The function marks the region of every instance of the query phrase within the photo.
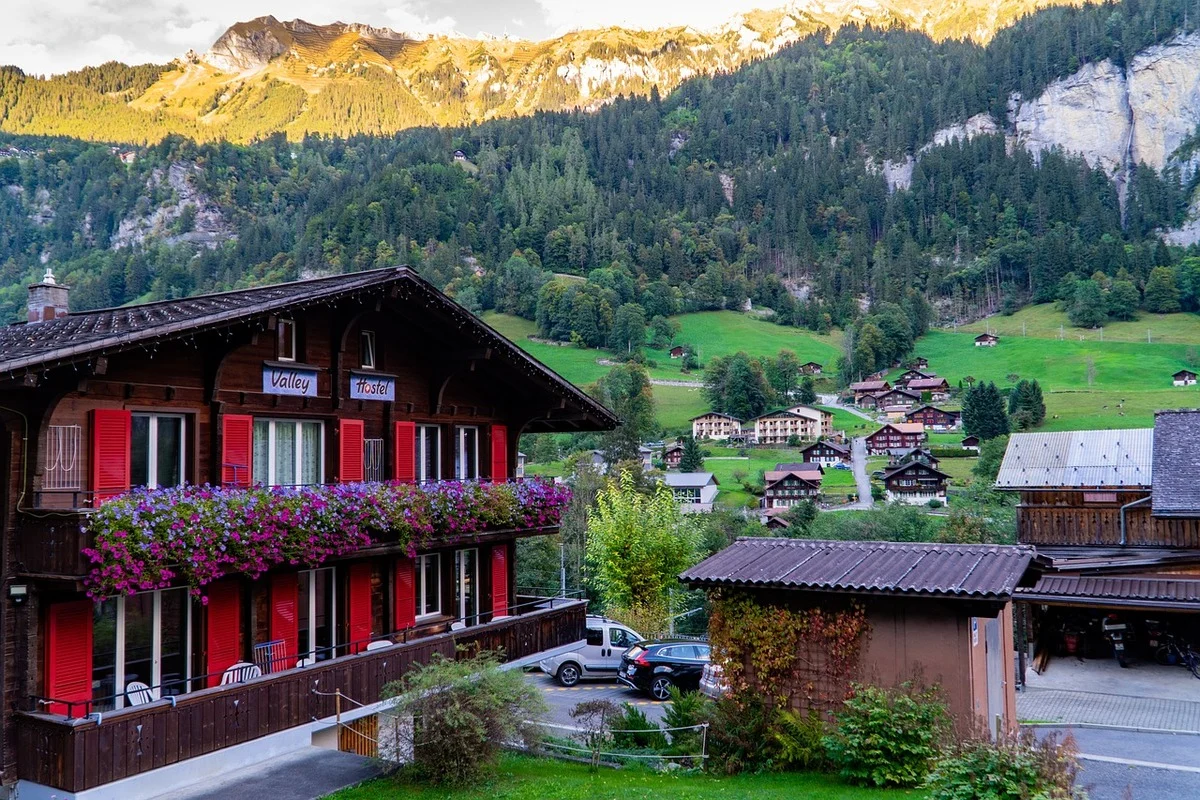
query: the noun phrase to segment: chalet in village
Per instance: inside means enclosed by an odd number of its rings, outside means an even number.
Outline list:
[[[961,422],[961,412],[946,410],[930,405],[925,405],[908,411],[904,416],[906,422],[922,424],[926,430],[938,432],[945,432],[959,429]]]
[[[453,658],[457,648],[498,649],[515,662],[583,640],[585,605],[517,595],[514,539],[553,532],[570,491],[552,484],[513,480],[518,438],[524,432],[604,430],[616,424],[612,414],[489,328],[405,267],[398,267],[115,309],[68,313],[68,289],[48,277],[30,291],[28,322],[0,329],[0,445],[10,478],[3,500],[6,531],[2,742],[4,783],[31,797],[141,797],[168,794],[181,783],[253,762],[285,738],[328,733],[337,704],[365,718],[383,685],[438,652]]]
[[[823,439],[805,447],[800,450],[805,463],[813,463],[825,467],[834,465],[838,463],[849,463],[851,459],[851,448],[849,444],[843,444],[837,441],[829,439]]]
[[[924,426],[920,423],[888,423],[865,438],[868,452],[872,454],[900,454],[921,446],[926,442],[926,436]]]

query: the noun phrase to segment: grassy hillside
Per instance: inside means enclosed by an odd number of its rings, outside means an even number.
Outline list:
[[[978,334],[986,330],[1006,336],[1059,339],[1061,333],[1064,340],[1145,343],[1149,343],[1200,345],[1200,315],[1190,313],[1160,314],[1141,313],[1137,320],[1125,322],[1109,322],[1100,330],[1073,328],[1064,312],[1056,310],[1052,303],[1025,307],[1011,316],[993,316],[972,324],[958,327],[957,331]]]

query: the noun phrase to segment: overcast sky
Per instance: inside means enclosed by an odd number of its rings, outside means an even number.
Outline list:
[[[191,49],[202,52],[232,23],[270,14],[282,20],[300,18],[316,23],[359,22],[412,33],[455,31],[472,37],[482,32],[539,40],[572,29],[616,24],[644,28],[683,24],[708,28],[722,23],[741,10],[785,5],[783,0],[692,0],[680,4],[649,0],[399,0],[151,0],[1,0],[0,64],[15,64],[29,73],[52,74],[115,59],[127,63],[166,63]]]

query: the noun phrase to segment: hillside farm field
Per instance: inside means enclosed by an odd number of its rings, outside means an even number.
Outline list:
[[[1064,341],[1092,341],[1169,344],[1200,345],[1200,315],[1189,313],[1159,314],[1140,313],[1138,319],[1131,321],[1113,321],[1105,324],[1102,329],[1085,329],[1073,327],[1065,312],[1056,310],[1053,304],[1042,304],[1023,308],[1010,316],[993,316],[968,325],[958,327],[957,332],[970,332],[974,335],[986,330],[1004,337],[1032,337],[1058,340],[1061,334]]]

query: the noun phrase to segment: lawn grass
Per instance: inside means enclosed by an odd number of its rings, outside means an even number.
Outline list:
[[[891,800],[926,797],[921,790],[880,790],[848,786],[833,776],[808,773],[770,773],[720,777],[691,773],[661,773],[638,767],[630,767],[619,770],[604,768],[594,771],[586,765],[507,754],[502,758],[498,776],[486,786],[459,790],[438,789],[381,778],[331,795],[329,800],[394,800],[400,796],[408,800],[473,800],[484,796],[492,800],[731,800],[737,799],[756,800],[791,798],[806,800]]]
[[[668,436],[672,436],[691,432],[691,419],[709,410],[702,389],[691,387],[653,385],[652,390],[658,422],[665,430]]]
[[[784,447],[776,449],[735,448],[703,444],[703,449],[709,453],[704,462],[704,470],[713,473],[721,487],[717,500],[720,505],[734,508],[758,506],[758,496],[746,491],[734,478],[734,472],[744,472],[751,483],[758,483],[762,472],[773,469],[777,463],[799,462],[803,458],[797,449]]]
[[[1065,340],[1101,341],[1112,342],[1147,343],[1147,332],[1151,343],[1188,344],[1200,344],[1200,315],[1190,313],[1158,314],[1141,313],[1136,320],[1124,322],[1109,322],[1102,327],[1104,331],[1072,327],[1065,312],[1056,310],[1054,304],[1042,304],[1023,308],[1011,316],[992,316],[971,324],[958,327],[958,331],[978,334],[987,330],[1005,337],[1030,337],[1058,339],[1061,333]]]
[[[850,438],[866,435],[878,429],[880,424],[863,418],[842,408],[823,406],[817,406],[833,414],[832,424],[834,431],[842,431]]]
[[[973,477],[971,470],[978,461],[978,458],[946,458],[940,459],[938,469],[952,477],[951,485],[960,486],[965,486]]]
[[[826,467],[821,483],[822,494],[830,498],[842,498],[857,491],[856,481],[852,470],[842,470]]]

